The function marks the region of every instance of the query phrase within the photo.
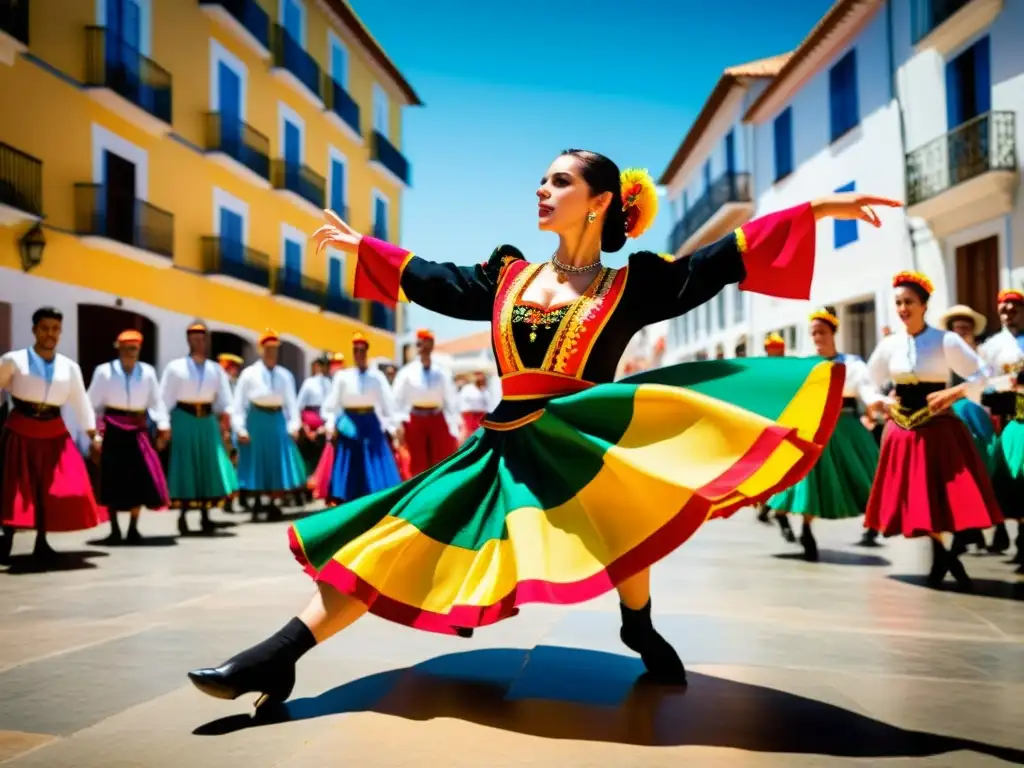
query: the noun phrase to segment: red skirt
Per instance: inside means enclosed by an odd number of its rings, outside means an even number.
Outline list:
[[[888,537],[898,535],[912,537],[934,533],[950,533],[991,527],[1003,520],[990,479],[972,438],[963,422],[951,413],[944,413],[914,429],[906,429],[892,422],[887,423],[882,438],[880,458],[865,515],[865,526]]]
[[[394,454],[400,477],[403,482],[412,478],[410,455],[407,447],[403,445],[393,449]]]
[[[336,454],[336,447],[334,441],[328,440],[325,444],[317,464],[309,479],[309,486],[313,493],[314,498],[323,500],[329,498],[334,465]]]
[[[463,412],[462,416],[463,422],[463,440],[466,439],[480,428],[483,421],[487,417],[487,412]]]
[[[405,426],[405,440],[409,454],[409,471],[412,477],[431,468],[450,456],[458,448],[456,438],[452,436],[447,420],[443,412],[420,414],[414,412]]]
[[[63,532],[90,529],[108,520],[107,510],[97,505],[85,463],[61,418],[45,420],[35,419],[14,411],[7,418],[0,440],[2,483],[0,487],[0,515],[4,526],[27,529],[36,528],[36,507],[41,503],[45,532]]]

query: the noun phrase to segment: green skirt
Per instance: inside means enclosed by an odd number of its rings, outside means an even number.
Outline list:
[[[872,433],[863,426],[857,417],[847,410],[840,415],[834,434],[826,446],[819,461],[803,480],[769,499],[767,505],[774,510],[795,514],[804,514],[826,519],[842,519],[860,516],[865,512],[879,459],[879,450]]]
[[[198,416],[176,407],[171,413],[171,436],[168,487],[172,508],[208,508],[222,505],[238,491],[236,474],[222,440],[217,416],[213,414]]]
[[[834,427],[842,401],[844,367],[820,359],[756,358],[684,364],[647,372],[619,382],[591,386],[563,374],[527,370],[503,377],[504,401],[454,455],[404,483],[297,521],[289,530],[291,550],[310,576],[364,602],[372,613],[401,624],[441,633],[490,624],[515,614],[524,602],[577,603],[600,595],[669,554],[710,518],[727,516],[798,481],[817,460]]]
[[[1024,421],[1009,421],[999,437],[995,452],[995,462],[994,485],[1004,516],[1021,520],[1024,516]]]
[[[994,476],[998,461],[998,440],[992,420],[987,410],[979,404],[966,398],[958,401],[952,406],[952,410],[966,425],[978,450],[990,478]]]

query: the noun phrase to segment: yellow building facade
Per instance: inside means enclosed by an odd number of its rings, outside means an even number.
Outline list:
[[[252,359],[257,335],[270,326],[287,342],[284,363],[298,375],[321,349],[348,351],[350,335],[358,330],[370,339],[374,354],[392,357],[403,318],[383,307],[349,297],[355,260],[337,252],[316,256],[307,236],[321,224],[323,207],[336,208],[359,231],[398,241],[402,194],[410,181],[409,164],[401,150],[401,109],[421,102],[344,0],[13,0],[13,10],[0,18],[0,304],[0,342],[15,347],[29,343],[32,310],[47,303],[66,314],[62,350],[79,359],[85,372],[111,356],[112,333],[131,325],[148,334],[143,356],[160,366],[185,352],[184,329],[198,317],[214,330],[214,352],[229,351]]]

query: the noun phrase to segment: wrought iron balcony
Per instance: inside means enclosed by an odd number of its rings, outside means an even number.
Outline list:
[[[982,114],[966,122],[944,135],[909,153],[906,159],[907,201],[910,206],[932,198],[961,183],[991,171],[1016,171],[1018,167],[1016,144],[1015,113],[999,111]]]
[[[220,6],[232,17],[265,49],[270,50],[270,25],[269,16],[255,0],[199,0],[199,6]]]
[[[42,215],[42,162],[4,143],[0,143],[0,204],[38,217]]]
[[[274,160],[272,166],[272,185],[277,189],[292,192],[322,210],[325,204],[325,180],[306,166],[283,160]]]
[[[279,267],[274,270],[272,282],[272,292],[276,295],[283,296],[318,307],[324,307],[327,295],[326,285],[322,282],[283,267]]]
[[[324,308],[328,311],[338,315],[352,318],[357,320],[361,318],[361,305],[359,301],[343,293],[336,293],[328,292],[325,299]]]
[[[669,251],[674,253],[724,206],[729,203],[748,203],[752,202],[751,187],[751,178],[749,173],[726,172],[719,177],[702,197],[697,200],[674,226],[669,237]]]
[[[82,236],[98,237],[117,242],[169,258],[173,258],[174,234],[174,218],[172,214],[143,200],[134,199],[102,184],[81,183],[75,185],[75,231]]]
[[[377,302],[371,302],[371,326],[395,333],[396,327],[396,312],[393,310]]]
[[[270,180],[270,143],[267,137],[236,118],[226,118],[222,113],[206,113],[206,151],[223,153],[263,178]]]
[[[270,288],[271,282],[270,259],[268,255],[245,246],[243,243],[218,236],[202,237],[202,266],[204,274],[230,277],[263,288]]]
[[[347,125],[354,130],[356,134],[361,135],[360,120],[360,110],[359,106],[347,91],[341,86],[329,75],[325,74],[323,81],[323,91],[325,108],[337,116]]]
[[[169,72],[141,53],[137,49],[113,35],[104,27],[86,27],[87,43],[87,61],[85,85],[91,88],[107,88],[168,125],[172,123],[172,78]]]
[[[372,157],[405,184],[410,185],[410,168],[408,160],[402,154],[384,135],[375,130],[372,134]]]
[[[294,40],[283,26],[275,24],[273,38],[273,66],[290,72],[293,76],[315,96],[320,97],[320,69],[315,60],[298,42]]]
[[[6,34],[25,45],[29,45],[29,0],[0,0],[0,31]]]
[[[911,4],[911,19],[913,43],[917,43],[972,0],[914,0]]]

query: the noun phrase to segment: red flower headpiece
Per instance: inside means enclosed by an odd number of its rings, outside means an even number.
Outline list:
[[[646,232],[652,224],[658,209],[657,189],[653,180],[645,169],[631,168],[623,171],[620,176],[622,209],[626,215],[625,231],[628,238],[637,238]]]
[[[827,309],[823,308],[815,311],[809,317],[809,321],[820,320],[832,326],[836,330],[838,330],[840,322],[838,317]]]
[[[934,287],[930,279],[921,273],[913,271],[901,271],[894,276],[892,282],[893,288],[910,284],[918,286],[929,296],[934,292]]]
[[[764,343],[764,347],[766,350],[776,348],[785,348],[785,341],[779,334],[771,333],[765,337]]]
[[[997,303],[1005,303],[1009,302],[1018,303],[1024,303],[1024,291],[1016,289],[1004,289],[999,292],[997,298]]]

